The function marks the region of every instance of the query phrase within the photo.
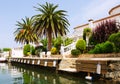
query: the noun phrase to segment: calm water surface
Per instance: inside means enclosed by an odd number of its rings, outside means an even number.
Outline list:
[[[69,75],[68,77],[68,75],[60,74],[56,74],[54,70],[50,70],[49,68],[49,70],[45,68],[43,69],[36,67],[26,65],[18,64],[2,63],[0,63],[0,84],[113,84],[106,81],[95,81],[97,82],[88,81],[78,77],[74,77]]]

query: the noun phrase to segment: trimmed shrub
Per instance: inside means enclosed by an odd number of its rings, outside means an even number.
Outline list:
[[[102,47],[101,49],[102,44],[97,44],[94,49],[90,50],[89,53],[91,54],[95,54],[102,53]]]
[[[106,53],[110,53],[114,52],[114,44],[108,41],[104,42],[106,43],[97,44],[94,49],[89,51],[89,53],[93,54]]]
[[[81,54],[80,50],[76,49],[72,49],[74,50],[71,50],[71,54],[74,56],[79,56],[77,55]]]
[[[29,52],[27,52],[27,56],[30,56],[32,54]]]
[[[114,52],[114,44],[108,41],[107,41],[103,44],[102,48],[102,52],[105,53],[110,53]]]
[[[51,54],[57,54],[57,50],[54,46],[51,50]]]
[[[76,45],[76,49],[80,50],[82,53],[86,48],[86,44],[85,40],[81,39],[77,41]]]
[[[113,34],[107,39],[111,42],[114,43],[115,47],[115,51],[118,52],[120,52],[120,32]]]
[[[30,55],[27,53],[30,52],[30,44],[26,44],[25,47],[24,45],[23,54],[26,56]]]

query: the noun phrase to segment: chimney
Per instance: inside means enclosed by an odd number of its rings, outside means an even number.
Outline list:
[[[93,19],[90,19],[88,20],[89,24],[89,28],[93,29],[94,28]]]

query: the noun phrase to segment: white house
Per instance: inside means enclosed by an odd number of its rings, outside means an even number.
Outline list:
[[[88,20],[89,22],[85,24],[83,24],[74,28],[74,36],[79,36],[77,37],[82,38],[84,28],[91,28],[92,29],[96,27],[96,25],[105,20],[113,20],[113,19],[119,22],[120,22],[120,5],[117,6],[112,8],[109,12],[109,16],[107,17],[102,18],[98,20],[94,21],[92,19]]]

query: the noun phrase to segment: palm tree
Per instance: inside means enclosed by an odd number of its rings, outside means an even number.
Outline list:
[[[48,50],[50,50],[52,45],[52,37],[57,37],[59,35],[64,36],[62,35],[66,35],[66,34],[69,30],[67,28],[69,25],[69,23],[66,17],[65,18],[66,14],[65,15],[66,11],[62,10],[56,10],[58,6],[58,5],[51,4],[46,2],[46,4],[44,5],[37,4],[41,7],[34,7],[38,10],[36,11],[40,11],[42,13],[34,16],[35,19],[34,30],[38,36],[43,36],[41,37],[46,36],[48,39],[48,45],[47,43],[48,47]]]
[[[29,44],[29,42],[38,42],[38,38],[39,39],[37,35],[36,34],[32,32],[33,26],[33,21],[34,23],[33,18],[27,18],[27,17],[24,19],[22,19],[22,22],[17,21],[16,27],[17,26],[18,26],[17,30],[14,32],[15,36],[15,40],[16,42]]]

